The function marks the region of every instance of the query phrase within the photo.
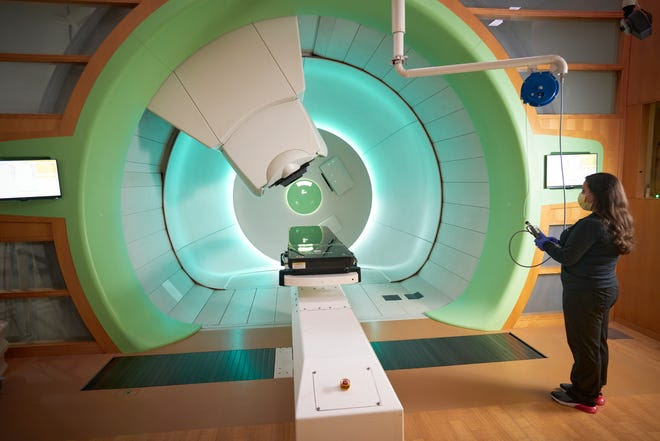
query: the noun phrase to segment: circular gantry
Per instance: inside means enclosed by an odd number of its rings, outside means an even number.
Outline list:
[[[304,106],[317,127],[347,143],[361,161],[341,161],[354,181],[350,166],[362,163],[370,185],[359,188],[369,189],[367,208],[352,221],[336,216],[339,237],[358,255],[359,262],[386,281],[411,280],[411,286],[437,291],[450,302],[436,317],[449,323],[482,329],[497,329],[509,315],[527,275],[501,256],[512,225],[519,225],[528,207],[526,157],[524,146],[524,112],[519,109],[519,97],[504,72],[474,73],[443,78],[404,79],[397,76],[388,62],[391,52],[389,11],[373,14],[378,2],[329,3],[309,0],[274,7],[272,2],[208,2],[192,7],[184,0],[171,0],[143,23],[134,45],[121,45],[97,81],[83,110],[74,140],[79,171],[72,179],[82,189],[75,204],[80,233],[70,238],[74,259],[80,263],[81,283],[98,317],[122,350],[142,350],[171,342],[195,331],[196,327],[161,314],[173,304],[158,304],[152,299],[169,294],[179,275],[207,287],[226,287],[239,276],[280,267],[272,257],[284,248],[287,235],[268,229],[278,218],[272,212],[244,223],[240,210],[248,206],[237,199],[241,185],[220,152],[206,148],[181,134],[172,149],[161,194],[154,195],[154,206],[144,207],[148,191],[135,191],[135,201],[120,186],[128,152],[134,164],[140,164],[148,153],[130,140],[140,116],[171,71],[207,43],[254,21],[296,14],[323,13],[326,17],[310,16],[310,28],[337,24],[337,31],[316,39],[300,38],[318,45],[312,50],[323,58],[304,60],[305,89]],[[409,31],[408,52],[410,67],[470,62],[494,57],[461,18],[441,3],[410,2],[407,14],[416,27]],[[277,205],[298,221],[282,223],[287,226],[305,223],[331,205],[325,192],[319,209],[307,215],[294,214],[286,205],[284,193],[279,195]],[[271,250],[260,244],[258,234],[249,231],[260,224]],[[152,220],[149,214],[157,212],[161,199],[166,222]],[[123,215],[123,208],[142,207],[140,215]],[[324,191],[323,176],[309,177]],[[175,35],[195,36],[172,45]],[[123,232],[132,236],[130,243],[117,240]],[[320,220],[332,225],[335,220],[329,215]],[[352,189],[340,196],[347,199]]]

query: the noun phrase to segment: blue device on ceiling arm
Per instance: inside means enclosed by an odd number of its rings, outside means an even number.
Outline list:
[[[523,82],[521,89],[521,98],[525,104],[528,104],[534,107],[539,107],[549,104],[554,99],[558,92],[559,88],[559,83],[555,76],[550,71],[545,71],[541,72],[532,72]]]

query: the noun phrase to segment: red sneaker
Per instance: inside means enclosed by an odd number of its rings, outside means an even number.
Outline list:
[[[605,399],[602,393],[599,393],[598,397],[595,400],[595,404],[598,406],[604,406],[605,404]],[[560,386],[561,389],[567,392],[572,386],[572,384],[570,383],[561,383]]]
[[[598,409],[597,406],[591,406],[574,401],[565,391],[561,390],[551,391],[551,398],[558,403],[565,406],[572,407],[576,409],[587,413],[594,414],[596,413]]]

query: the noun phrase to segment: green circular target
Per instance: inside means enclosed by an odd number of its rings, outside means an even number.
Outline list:
[[[307,179],[299,179],[289,186],[286,195],[287,204],[291,210],[300,215],[308,215],[314,213],[320,206],[322,202],[322,193],[320,188],[314,181]]]

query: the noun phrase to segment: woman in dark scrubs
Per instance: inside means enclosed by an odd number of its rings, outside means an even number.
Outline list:
[[[560,404],[576,408],[589,413],[597,413],[597,406],[605,403],[601,390],[607,382],[608,356],[607,340],[609,313],[618,296],[618,282],[615,271],[619,255],[630,253],[634,243],[632,215],[628,212],[628,203],[623,187],[616,177],[607,173],[597,173],[586,177],[577,201],[581,207],[591,213],[563,231],[559,239],[540,234],[535,240],[536,245],[561,264],[561,278],[563,289],[562,300],[567,341],[574,359],[570,377],[571,383],[561,383],[559,389],[551,392],[551,398]]]

